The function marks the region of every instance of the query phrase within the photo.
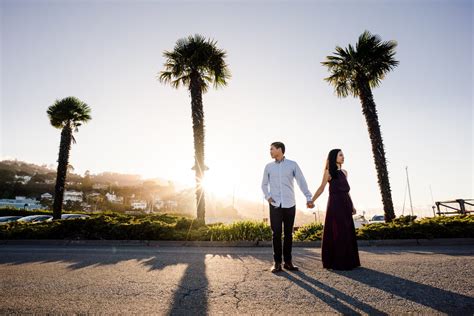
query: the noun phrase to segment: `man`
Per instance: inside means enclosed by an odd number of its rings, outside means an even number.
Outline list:
[[[269,202],[270,212],[270,221],[272,232],[272,239],[274,263],[271,269],[272,272],[282,271],[282,245],[281,241],[282,231],[282,223],[284,227],[283,258],[284,262],[283,267],[288,270],[298,270],[298,267],[294,266],[292,262],[292,235],[296,208],[293,184],[295,179],[300,189],[307,198],[307,208],[313,208],[312,195],[308,188],[306,181],[301,170],[296,162],[285,158],[285,145],[280,142],[273,142],[270,147],[270,155],[275,161],[267,164],[265,167],[262,182],[262,188],[265,198]]]

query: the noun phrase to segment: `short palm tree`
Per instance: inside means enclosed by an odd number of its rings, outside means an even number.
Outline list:
[[[57,173],[55,189],[55,194],[53,206],[53,219],[60,219],[61,215],[67,171],[68,170],[71,142],[77,143],[76,142],[72,132],[78,132],[78,127],[87,122],[91,119],[89,106],[77,98],[75,97],[66,97],[61,100],[57,100],[48,108],[47,112],[51,125],[56,128],[61,129],[61,136],[58,161]]]
[[[349,44],[347,48],[342,48],[338,46],[332,56],[327,56],[325,61],[321,63],[327,67],[331,75],[324,79],[334,86],[337,97],[346,97],[351,95],[360,99],[362,107],[362,112],[365,117],[371,142],[372,148],[384,210],[386,220],[390,221],[395,217],[387,167],[384,146],[381,134],[378,116],[371,89],[379,86],[382,80],[388,72],[398,65],[398,61],[394,59],[396,45],[398,44],[394,41],[389,41],[383,42],[378,35],[373,35],[368,31],[364,31],[359,37],[355,47]]]
[[[159,79],[161,83],[168,83],[174,88],[178,88],[182,85],[189,90],[191,97],[191,105],[194,141],[195,163],[193,169],[195,171],[196,187],[195,192],[196,196],[197,216],[198,220],[205,221],[205,193],[202,185],[204,176],[204,172],[208,169],[205,165],[204,160],[204,144],[205,140],[204,121],[204,115],[202,98],[202,94],[208,91],[210,84],[216,88],[228,85],[227,82],[231,75],[225,60],[226,54],[224,50],[217,48],[217,42],[209,39],[205,39],[202,35],[195,35],[180,39],[176,43],[173,51],[165,51],[163,55],[166,59],[164,66],[164,70],[160,72]]]

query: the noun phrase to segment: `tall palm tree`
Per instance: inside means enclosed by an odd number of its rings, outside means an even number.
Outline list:
[[[204,160],[204,141],[205,137],[204,124],[204,115],[202,98],[202,94],[208,91],[211,84],[216,88],[226,86],[227,82],[231,75],[228,66],[225,62],[226,52],[217,48],[217,42],[213,40],[207,39],[197,34],[186,38],[179,39],[176,43],[173,51],[165,51],[163,54],[166,60],[164,66],[164,70],[160,72],[159,81],[163,83],[169,83],[172,87],[177,89],[182,85],[189,90],[191,97],[191,104],[194,140],[195,162],[193,169],[195,171],[196,187],[195,192],[196,196],[197,216],[198,220],[205,221],[205,195],[202,183],[204,176],[204,172],[208,169],[205,165]]]
[[[377,35],[373,35],[368,31],[364,31],[359,37],[355,49],[350,43],[347,48],[342,48],[338,46],[332,56],[327,56],[325,61],[321,63],[327,67],[331,75],[324,79],[334,86],[337,97],[346,97],[350,95],[359,98],[362,106],[362,112],[365,117],[371,142],[374,160],[378,178],[378,182],[384,208],[385,218],[389,222],[395,217],[387,167],[384,146],[381,134],[378,116],[371,89],[379,86],[385,75],[400,63],[394,59],[395,49],[397,45],[396,41],[388,41],[382,42],[381,38]]]
[[[47,109],[47,114],[49,118],[51,125],[56,128],[61,129],[61,136],[58,161],[57,173],[55,189],[55,194],[53,206],[53,219],[60,219],[61,215],[64,192],[66,180],[66,176],[69,165],[69,155],[71,146],[71,142],[76,143],[73,132],[78,132],[78,127],[87,122],[91,119],[89,106],[77,98],[73,96],[54,101],[56,102]]]

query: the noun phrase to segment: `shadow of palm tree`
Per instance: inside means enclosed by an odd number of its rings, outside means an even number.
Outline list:
[[[230,260],[238,260],[245,264],[245,260],[252,258],[270,263],[270,254],[261,253],[258,249],[252,250],[247,250],[245,255],[238,254],[241,250],[235,249],[190,248],[186,247],[181,248],[121,246],[84,246],[80,245],[68,246],[43,246],[0,246],[0,265],[19,265],[33,263],[43,264],[54,263],[64,264],[67,270],[78,270],[90,267],[112,266],[130,260],[134,260],[149,271],[162,270],[168,267],[181,265],[185,266],[183,274],[174,288],[170,288],[172,295],[168,312],[171,315],[195,314],[200,315],[208,313],[209,290],[209,280],[206,272],[207,266],[205,261],[213,258],[226,258]]]
[[[21,247],[5,250],[3,245],[0,260],[0,265],[18,265],[30,263],[38,263],[42,264],[53,263],[59,263],[66,264],[66,269],[75,270],[91,267],[114,265],[124,261],[135,260],[150,271],[155,270],[162,270],[169,266],[184,264],[186,267],[183,275],[177,285],[177,289],[173,294],[172,302],[168,314],[177,315],[193,313],[200,315],[207,314],[208,306],[208,279],[206,275],[206,252],[202,251],[191,252],[187,251],[173,251],[174,256],[163,256],[168,250],[163,248],[143,247],[139,248],[126,246],[115,247],[105,246],[79,246],[53,247],[45,246]],[[35,255],[21,256],[17,254],[30,252]]]
[[[249,259],[256,260],[269,268],[272,262],[271,251],[263,252],[259,249],[246,249],[244,255],[241,249],[229,248],[216,249],[212,248],[166,247],[104,246],[10,246],[0,246],[0,265],[18,265],[30,263],[62,263],[68,270],[78,270],[89,267],[111,266],[125,261],[134,260],[149,271],[162,270],[172,266],[184,265],[184,270],[180,278],[174,283],[168,283],[171,299],[167,310],[169,314],[177,315],[186,314],[209,314],[209,303],[212,292],[209,287],[208,269],[214,259],[226,258],[230,260],[239,260],[244,267]],[[349,271],[332,271],[342,276],[412,301],[432,308],[438,311],[453,314],[471,314],[474,309],[473,298],[362,267]],[[301,271],[289,274],[285,271],[281,275],[322,301],[339,313],[348,314],[358,314],[363,313],[381,315],[385,313],[341,291],[319,281]],[[298,256],[304,268],[312,268],[315,261],[320,261],[320,254],[313,251],[300,249]],[[230,286],[231,291],[237,289]]]
[[[363,267],[350,271],[341,271],[333,270],[334,273],[384,291],[419,304],[426,306],[443,313],[463,315],[471,315],[474,311],[474,298],[420,283],[378,271]]]
[[[187,264],[182,277],[177,285],[178,289],[174,292],[172,302],[169,311],[169,315],[189,315],[190,313],[198,315],[204,315],[208,313],[208,301],[209,283],[206,271],[206,253],[202,252],[196,253],[188,253],[173,259],[179,259],[172,262],[165,262],[157,256],[141,261],[141,264],[148,267],[152,270],[161,269],[169,265],[182,264]]]

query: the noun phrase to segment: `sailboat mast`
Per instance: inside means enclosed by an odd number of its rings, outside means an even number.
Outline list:
[[[413,217],[413,209],[411,193],[410,185],[409,181],[408,172],[408,166],[406,166],[406,170],[407,182],[409,197],[410,200],[411,214]]]

